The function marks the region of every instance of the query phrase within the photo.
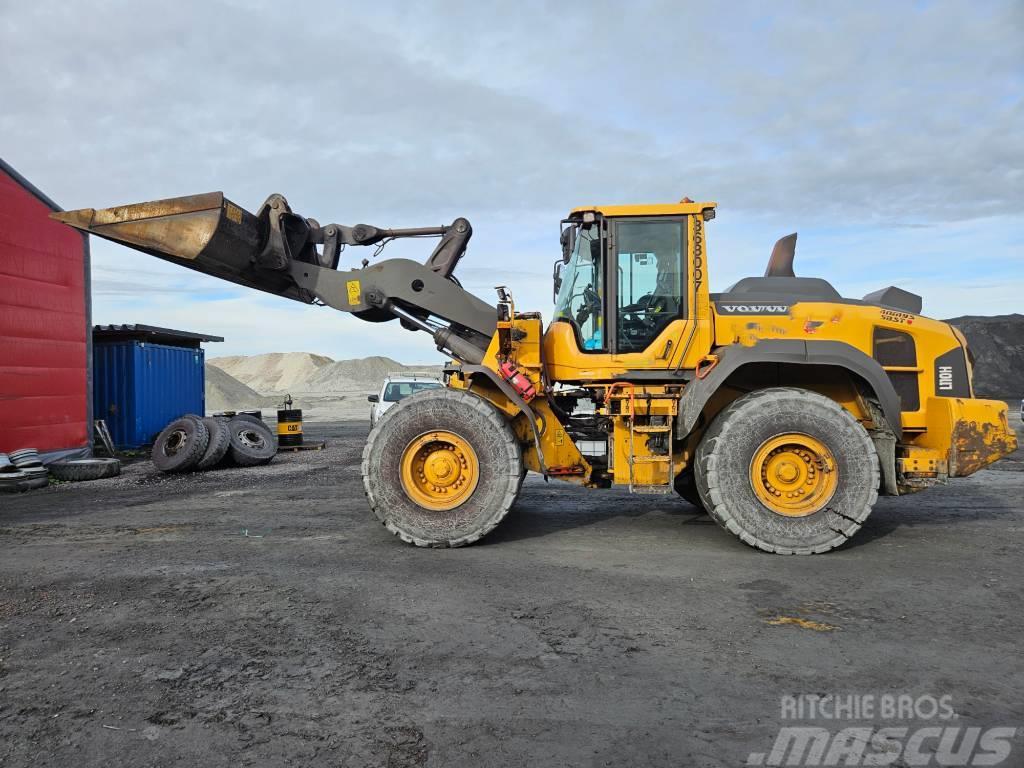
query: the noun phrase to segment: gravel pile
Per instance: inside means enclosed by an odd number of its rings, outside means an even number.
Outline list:
[[[218,367],[207,363],[205,367],[205,393],[206,407],[210,411],[256,409],[264,407],[272,407],[278,402],[277,398],[267,397],[262,395]]]
[[[289,352],[258,355],[212,358],[207,363],[227,374],[258,395],[268,396],[289,393],[324,395],[329,394],[369,393],[377,389],[386,375],[396,372],[429,372],[439,376],[443,365],[405,365],[387,357],[378,356],[356,359],[337,360],[305,352]],[[237,391],[237,397],[251,397],[246,392]]]
[[[270,353],[252,356],[236,356],[212,358],[206,361],[211,365],[219,368],[248,387],[261,394],[281,393],[291,391],[304,391],[305,382],[321,367],[332,362],[331,358],[304,352],[290,352],[286,353]]]

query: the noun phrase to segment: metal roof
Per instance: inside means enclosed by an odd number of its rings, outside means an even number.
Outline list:
[[[132,340],[177,346],[197,346],[202,342],[224,342],[224,337],[165,328],[141,324],[109,324],[93,326],[93,339],[97,341],[128,341]]]
[[[696,214],[701,213],[706,209],[713,209],[717,207],[717,202],[695,202],[685,198],[677,203],[664,203],[621,205],[597,205],[576,207],[572,209],[572,214],[594,211],[610,217],[624,217],[635,216],[639,217],[652,216]]]

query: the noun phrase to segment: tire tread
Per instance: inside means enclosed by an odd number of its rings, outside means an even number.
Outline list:
[[[492,405],[479,396],[459,390],[444,388],[428,390],[404,399],[386,411],[377,421],[369,435],[362,454],[361,469],[366,497],[375,516],[390,532],[404,542],[418,547],[453,548],[475,543],[492,531],[507,515],[516,501],[521,485],[522,463],[519,445],[508,423]],[[509,445],[514,447],[509,456],[508,474],[510,479],[500,502],[484,522],[471,532],[460,537],[438,541],[427,540],[415,536],[395,525],[385,509],[377,502],[372,486],[375,481],[370,474],[370,458],[379,448],[386,435],[389,424],[410,408],[421,407],[421,403],[440,398],[449,401],[451,407],[467,408],[472,410],[497,433],[503,435]],[[506,473],[498,473],[499,478]]]
[[[698,492],[710,516],[722,527],[750,546],[776,554],[808,555],[828,551],[844,543],[858,531],[871,512],[878,495],[879,469],[876,450],[866,430],[851,414],[832,400],[818,393],[794,387],[777,387],[755,391],[743,396],[728,406],[716,417],[702,439],[698,448],[695,474]],[[853,511],[830,509],[847,524],[831,529],[837,534],[829,541],[806,547],[779,544],[768,541],[743,528],[730,511],[718,468],[721,454],[728,444],[730,431],[743,428],[752,412],[781,407],[781,401],[795,395],[816,401],[836,415],[836,427],[846,437],[859,444],[870,461],[871,488],[865,503]]]

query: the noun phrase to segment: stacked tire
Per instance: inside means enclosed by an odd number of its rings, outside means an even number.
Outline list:
[[[0,453],[0,492],[19,492],[46,487],[48,483],[48,473],[39,458],[37,451],[31,448],[25,448],[6,454]]]
[[[189,414],[168,424],[153,443],[152,460],[159,471],[170,473],[201,471],[223,466],[254,466],[266,464],[272,461],[277,451],[276,439],[270,429],[258,418],[245,414],[239,414],[230,418],[222,417],[201,417]]]
[[[77,482],[111,478],[120,474],[121,464],[119,459],[111,458],[60,459],[44,466],[36,449],[26,448],[6,454],[0,452],[0,491],[25,491],[48,487],[50,478],[63,482]]]

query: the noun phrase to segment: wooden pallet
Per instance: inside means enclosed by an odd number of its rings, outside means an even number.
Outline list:
[[[306,442],[300,445],[286,446],[279,446],[278,449],[279,452],[287,451],[292,452],[318,450],[316,451],[323,450],[326,446],[326,442],[322,441],[318,442]]]

